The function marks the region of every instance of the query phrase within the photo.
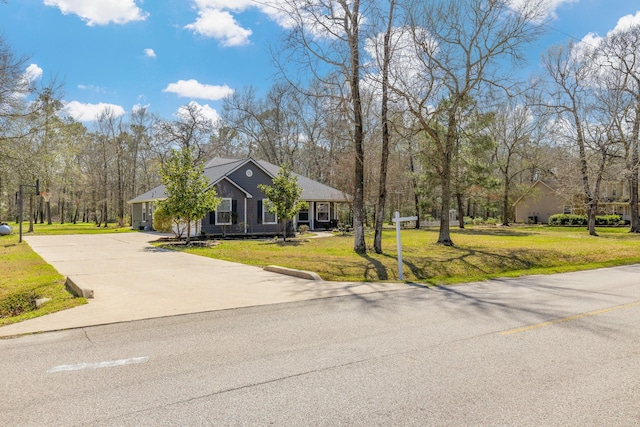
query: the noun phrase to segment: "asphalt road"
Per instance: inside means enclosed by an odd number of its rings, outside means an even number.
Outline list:
[[[123,426],[196,425],[361,426],[384,425],[502,425],[561,426],[640,425],[640,265],[619,268],[552,276],[541,276],[438,288],[415,287],[401,290],[179,316],[41,334],[0,341],[0,424],[9,426],[53,425]]]

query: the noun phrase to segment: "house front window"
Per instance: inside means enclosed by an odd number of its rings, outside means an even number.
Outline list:
[[[309,220],[309,210],[307,209],[302,209],[304,210],[300,210],[298,214],[298,221],[301,222],[308,222]]]
[[[563,214],[569,214],[573,213],[570,211],[572,211],[571,206],[566,206],[566,204],[563,208]]]
[[[263,210],[262,214],[263,214],[262,220],[263,224],[275,224],[277,223],[277,219],[276,215],[268,211],[272,207],[271,202],[267,199],[263,199],[262,202]]]
[[[328,222],[330,218],[329,217],[329,203],[324,202],[322,203],[317,203],[316,208],[316,220],[322,222]]]
[[[232,225],[232,198],[223,198],[219,204],[216,209],[215,216],[215,221],[216,225]]]
[[[146,222],[147,208],[147,203],[145,202],[146,203],[142,203],[142,221],[145,222]]]

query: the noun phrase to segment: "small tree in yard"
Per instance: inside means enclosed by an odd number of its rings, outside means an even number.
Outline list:
[[[273,186],[260,184],[258,187],[265,195],[268,199],[270,203],[268,208],[269,212],[276,215],[283,225],[283,237],[286,242],[286,228],[287,221],[293,218],[300,210],[306,206],[306,203],[299,200],[302,193],[302,189],[298,184],[297,177],[293,175],[289,164],[283,164],[280,169],[277,176],[273,178]]]
[[[214,188],[209,188],[210,183],[203,173],[203,163],[194,161],[193,149],[183,148],[179,150],[172,150],[171,156],[165,163],[161,171],[162,181],[165,186],[166,200],[160,202],[160,207],[168,215],[175,220],[186,222],[187,230],[186,243],[190,244],[191,221],[203,218],[207,212],[214,211],[221,200],[217,195]]]

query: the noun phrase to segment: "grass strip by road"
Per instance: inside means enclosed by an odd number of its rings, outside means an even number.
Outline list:
[[[23,236],[36,235],[54,235],[77,234],[96,234],[119,233],[135,232],[128,226],[122,227],[118,227],[114,224],[111,224],[107,227],[98,227],[93,223],[78,223],[74,224],[70,223],[63,223],[65,224],[55,223],[50,224],[44,223],[34,223],[34,230],[31,234],[27,232],[29,226],[29,222],[23,222]],[[12,228],[12,234],[19,234],[19,223],[11,223],[9,224]]]
[[[54,268],[37,255],[25,241],[19,243],[19,224],[11,223],[12,235],[0,237],[0,326],[7,325],[69,308],[86,303],[85,298],[76,298],[66,290],[64,285],[66,278],[58,273]],[[114,226],[106,227],[97,227],[91,223],[67,224],[34,224],[34,233],[27,233],[29,225],[26,221],[23,225],[23,236],[36,235],[85,234],[119,233],[132,231],[127,227],[120,228]],[[35,300],[42,298],[50,298],[37,309]]]
[[[33,251],[26,242],[18,243],[18,235],[13,235],[0,237],[0,288],[0,326],[6,325],[62,310],[86,303],[85,298],[76,298],[65,289],[65,278]],[[36,308],[35,302],[36,298],[50,298],[40,308]]]
[[[629,264],[640,263],[640,235],[628,232],[627,228],[598,228],[599,237],[589,236],[583,228],[538,227],[510,227],[453,229],[451,235],[456,246],[450,247],[437,244],[438,229],[402,230],[403,255],[405,280],[418,283],[435,284],[449,284],[485,280],[490,278],[566,272]],[[223,240],[217,245],[209,247],[190,247],[183,250],[194,254],[263,267],[270,264],[317,272],[324,280],[349,281],[397,281],[397,257],[395,231],[385,230],[383,236],[383,254],[376,254],[371,250],[364,256],[353,252],[353,237],[348,235],[323,238],[307,238],[303,235],[291,241],[268,239]],[[373,234],[367,234],[367,241],[372,242]]]

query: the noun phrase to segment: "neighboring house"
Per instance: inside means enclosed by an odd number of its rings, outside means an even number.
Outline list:
[[[542,180],[538,180],[532,184],[525,194],[516,200],[513,205],[515,210],[515,223],[541,223],[548,224],[550,216],[560,213],[571,213],[571,208],[563,196],[554,188],[548,183]]]
[[[514,202],[515,214],[515,222],[520,223],[541,223],[548,224],[550,216],[556,214],[586,214],[581,195],[576,195],[572,198],[563,195],[549,182],[538,180],[528,189],[526,193]],[[601,195],[598,206],[598,214],[619,214],[626,222],[630,220],[629,194],[623,182],[607,182],[602,185]]]
[[[272,179],[278,174],[280,168],[266,161],[249,158],[243,159],[215,158],[204,165],[204,173],[222,200],[215,211],[210,213],[196,224],[193,234],[205,233],[213,236],[245,235],[274,235],[280,232],[281,228],[275,215],[268,212],[268,201],[258,186],[260,184],[273,185]],[[348,202],[343,192],[298,174],[294,174],[302,190],[301,200],[307,202],[308,208],[300,211],[290,226],[308,225],[310,230],[327,229],[337,226],[337,209],[339,204]],[[153,212],[158,201],[166,199],[165,186],[161,185],[143,194],[128,202],[132,208],[132,229],[152,230]]]

